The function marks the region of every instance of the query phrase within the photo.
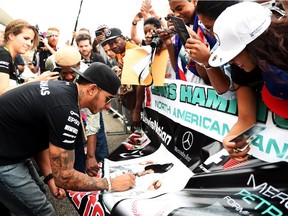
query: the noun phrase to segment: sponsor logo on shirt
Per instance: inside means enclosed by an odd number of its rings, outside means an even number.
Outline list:
[[[74,138],[75,140],[76,136],[66,133],[63,133],[63,135],[68,137],[73,138]]]
[[[73,123],[77,125],[78,127],[80,125],[80,121],[79,120],[74,118],[74,117],[69,116],[68,119],[68,121]]]
[[[70,115],[74,115],[78,117],[79,119],[79,114],[73,111],[70,111]]]
[[[64,129],[67,131],[71,132],[76,135],[77,135],[78,131],[78,129],[68,125],[65,125]]]
[[[75,140],[65,140],[62,142],[67,143],[74,143]]]
[[[67,119],[67,123],[64,128],[65,132],[63,134],[64,137],[66,137],[65,140],[62,141],[65,143],[74,143],[75,141],[76,136],[78,133],[78,128],[80,124],[79,115],[78,113],[71,110],[70,113],[70,114]]]
[[[42,96],[50,95],[49,84],[48,86],[48,81],[40,81],[40,92]]]

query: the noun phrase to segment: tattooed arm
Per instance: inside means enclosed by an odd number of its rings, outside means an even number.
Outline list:
[[[52,171],[51,168],[49,157],[49,150],[47,149],[43,151],[38,153],[39,154],[34,155],[35,160],[44,177],[48,176]],[[55,183],[54,180],[54,178],[50,178],[46,183],[49,187],[51,193],[55,198],[62,199],[66,197],[66,192],[62,188],[58,188]]]
[[[50,143],[49,148],[50,156],[50,160],[52,171],[56,185],[62,188],[72,190],[84,191],[107,190],[108,188],[108,182],[103,178],[98,179],[77,171],[73,168],[74,162],[74,150],[66,150],[62,148],[56,146]],[[127,173],[120,176],[111,179],[111,187],[113,191],[124,191],[134,187],[135,183],[135,176]]]

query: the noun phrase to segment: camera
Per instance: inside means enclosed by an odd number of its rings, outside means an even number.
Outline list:
[[[37,48],[38,49],[42,47],[45,47],[44,43],[41,41],[45,38],[50,38],[52,35],[52,33],[48,31],[47,33],[45,32],[39,32],[39,36],[40,40],[38,45]]]
[[[96,38],[97,37],[102,35],[102,31],[96,31],[95,34]]]
[[[152,40],[150,44],[151,47],[154,48],[158,47],[164,42],[158,37],[159,36],[155,33],[151,35]]]
[[[39,36],[40,40],[38,45],[37,49],[38,49],[45,46],[43,42],[41,40],[43,40],[45,37],[43,33],[41,32],[40,31]]]
[[[172,19],[170,18],[174,16],[168,15],[167,16],[163,18],[167,21],[171,20]]]

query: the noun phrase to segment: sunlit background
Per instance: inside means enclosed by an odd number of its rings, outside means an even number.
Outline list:
[[[60,29],[59,46],[65,43],[66,39],[71,41],[72,37],[72,33],[74,29],[80,6],[81,0],[49,0],[45,1],[41,0],[0,0],[0,9],[2,9],[14,19],[20,18],[28,21],[34,25],[38,24],[40,31],[45,32],[48,27],[57,27]],[[124,35],[130,36],[131,24],[135,15],[140,11],[142,0],[83,0],[78,22],[77,30],[83,27],[88,28],[91,32],[93,38],[95,30],[99,25],[104,24],[108,25],[110,27],[117,27],[121,29]],[[152,5],[154,9],[160,16],[164,17],[167,13],[169,7],[168,0],[152,0]],[[143,22],[137,24],[139,35],[143,34]],[[0,29],[5,29],[2,25]],[[0,19],[3,18],[2,13]]]

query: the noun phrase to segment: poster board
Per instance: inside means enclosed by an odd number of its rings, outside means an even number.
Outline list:
[[[148,85],[152,83],[152,76],[153,78],[153,86],[164,86],[164,81],[166,70],[168,58],[168,53],[167,48],[159,53],[161,54],[155,54],[150,72],[149,69],[149,63],[151,55],[152,48],[149,46],[142,46],[144,47],[139,47],[132,49],[127,50],[124,59],[124,64],[121,77],[121,84],[139,85],[138,75],[142,73],[140,85]]]

